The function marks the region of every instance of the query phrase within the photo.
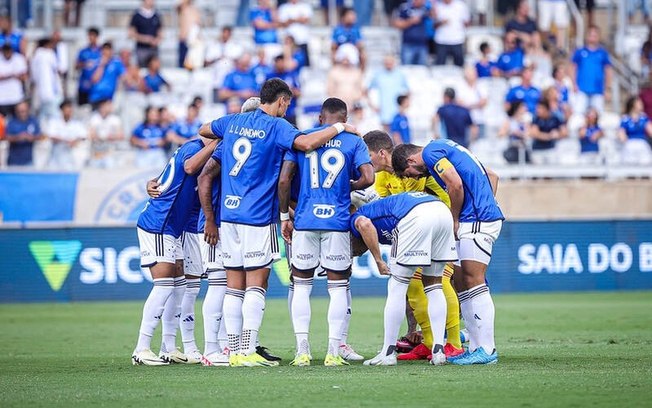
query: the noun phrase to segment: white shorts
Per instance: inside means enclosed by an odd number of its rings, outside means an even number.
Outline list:
[[[336,272],[347,272],[352,262],[350,232],[328,231],[302,231],[294,230],[292,238],[292,246],[291,263],[296,269],[304,271],[314,269],[321,265],[324,269]]]
[[[450,210],[442,201],[421,203],[413,208],[406,216],[401,219],[393,233],[392,247],[390,257],[390,270],[394,264],[406,267],[429,267],[433,261],[441,263],[457,261],[458,260],[453,231],[453,220]]]
[[[184,232],[182,236],[182,246],[184,258],[184,274],[198,277],[202,275],[205,270],[203,262],[201,247],[201,242],[203,242],[203,237],[196,233]]]
[[[147,232],[139,228],[137,228],[138,237],[141,255],[141,267],[150,267],[160,262],[175,264],[176,260],[177,249],[180,240],[170,235],[164,234],[156,234]]]
[[[460,222],[457,235],[459,239],[458,243],[458,251],[460,260],[470,260],[479,262],[488,265],[491,257],[493,246],[499,235],[501,230],[503,221],[500,220],[491,222]]]
[[[221,243],[221,238],[214,247],[210,245],[204,240],[204,233],[199,234],[200,242],[200,248],[202,255],[203,267],[206,272],[220,271],[224,270],[223,261],[223,257]]]
[[[567,28],[569,25],[569,13],[566,1],[562,0],[541,0],[538,2],[539,22],[539,29],[543,31],[549,31],[553,21],[557,29],[558,28]]]
[[[254,226],[225,222],[221,222],[221,237],[224,269],[240,269],[251,270],[269,267],[272,262],[280,259],[280,250],[277,233],[277,225],[273,224],[262,226]]]

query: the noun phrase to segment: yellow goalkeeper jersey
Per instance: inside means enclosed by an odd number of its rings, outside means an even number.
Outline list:
[[[450,208],[450,199],[447,193],[435,180],[432,176],[424,177],[419,179],[405,178],[401,178],[394,174],[384,171],[376,172],[375,182],[374,186],[376,190],[381,197],[385,197],[405,192],[415,191],[433,193]]]

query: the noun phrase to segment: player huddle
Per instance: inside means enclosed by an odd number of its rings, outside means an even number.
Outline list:
[[[133,364],[162,365],[174,362],[232,366],[272,366],[280,363],[257,343],[271,264],[280,258],[277,231],[279,220],[293,274],[288,299],[297,344],[296,355],[290,365],[307,366],[312,360],[309,340],[310,298],[316,268],[322,268],[328,280],[328,347],[324,361],[325,366],[341,366],[362,358],[346,343],[351,309],[350,277],[352,257],[369,250],[382,274],[390,275],[384,321],[385,331],[383,348],[375,358],[365,361],[364,365],[395,365],[398,332],[405,315],[406,295],[422,330],[424,343],[398,359],[426,358],[435,366],[449,362],[462,365],[495,363],[498,358],[493,339],[494,305],[484,278],[493,245],[500,232],[503,216],[494,198],[498,178],[465,149],[451,141],[437,140],[423,148],[412,145],[393,146],[388,134],[375,130],[361,139],[347,122],[347,104],[336,98],[329,98],[322,104],[319,127],[302,133],[283,119],[292,97],[291,89],[280,79],[270,79],[261,87],[260,101],[246,101],[242,113],[226,116],[203,125],[198,138],[179,147],[160,176],[147,185],[151,197],[137,221],[142,266],[150,269],[154,286],[144,306],[137,346],[132,356]],[[203,274],[210,284],[203,305],[205,348],[201,354],[194,340],[194,306]],[[466,352],[460,343],[459,306],[471,339]],[[151,339],[160,320],[162,324],[161,354],[151,352]],[[389,266],[381,257],[379,244],[392,244]],[[176,332],[180,328],[184,351],[176,349]],[[458,263],[454,280],[457,296],[451,285],[452,263]],[[392,180],[375,180],[375,173]]]

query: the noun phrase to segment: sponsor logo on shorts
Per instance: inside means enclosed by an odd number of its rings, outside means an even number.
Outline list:
[[[240,204],[241,198],[240,196],[230,195],[226,195],[226,197],[224,203],[225,207],[229,209],[234,209],[238,208]]]
[[[294,254],[295,257],[300,260],[310,260],[314,258],[315,257],[311,254]]]
[[[313,213],[317,218],[326,219],[330,218],[335,215],[335,206],[333,205],[319,204],[315,204],[313,209]]]
[[[381,230],[381,234],[388,240],[391,241],[393,237],[391,232],[386,230]]]
[[[249,259],[264,257],[265,255],[265,253],[261,251],[253,251],[251,252],[247,252],[244,254],[244,258]]]
[[[327,260],[334,261],[345,261],[349,259],[346,256],[342,255],[327,255],[326,258]]]
[[[427,257],[429,256],[427,252],[426,251],[418,250],[410,250],[405,252],[404,252],[403,256],[410,257]]]

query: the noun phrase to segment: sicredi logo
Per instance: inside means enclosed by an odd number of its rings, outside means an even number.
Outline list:
[[[74,240],[69,241],[33,241],[29,243],[29,248],[31,253],[52,290],[56,292],[60,290],[80,252],[82,245],[80,241]]]

